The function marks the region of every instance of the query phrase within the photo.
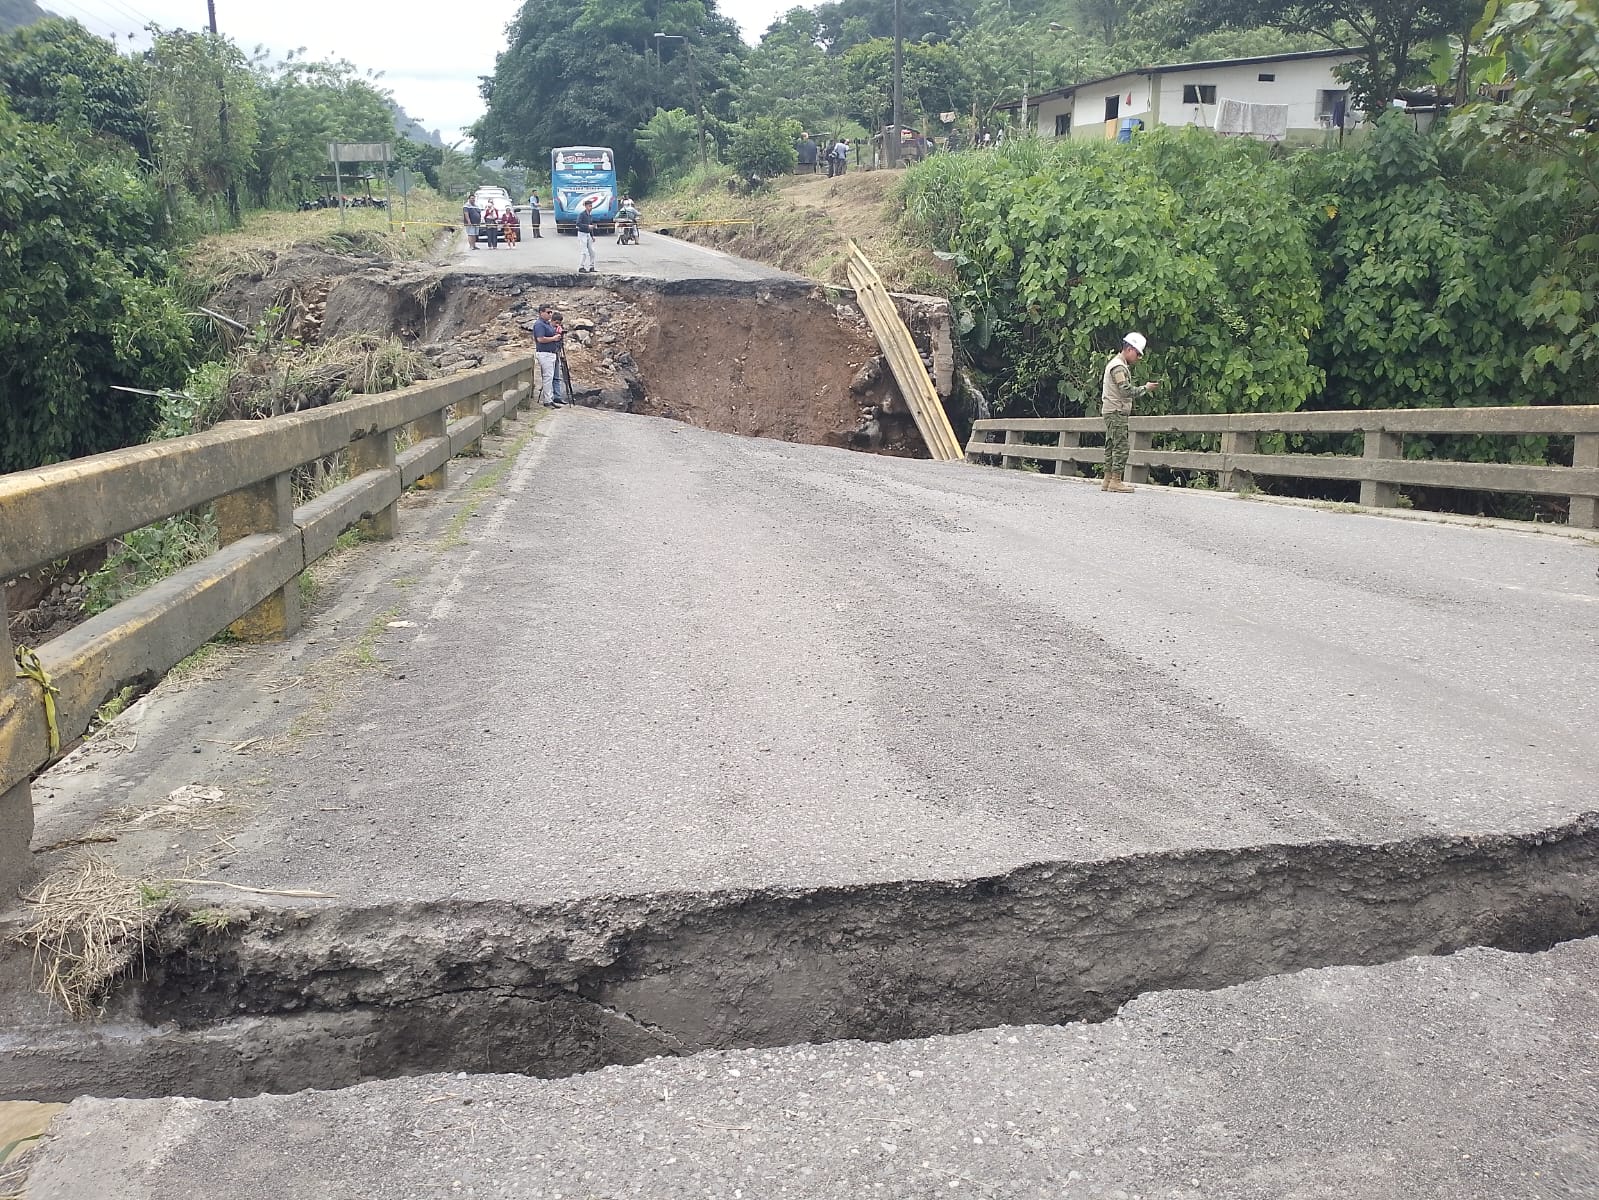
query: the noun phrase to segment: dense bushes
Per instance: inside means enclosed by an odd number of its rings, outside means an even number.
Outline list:
[[[1557,369],[1525,370],[1533,349],[1552,335],[1526,301],[1559,235],[1564,213],[1519,203],[1519,187],[1493,162],[1468,169],[1440,140],[1390,120],[1347,151],[1309,151],[1287,156],[1199,131],[1156,131],[1127,144],[1024,142],[993,153],[936,157],[910,171],[904,184],[905,223],[930,244],[954,253],[974,358],[993,371],[1000,410],[1069,414],[1095,409],[1099,365],[1127,328],[1140,328],[1155,341],[1148,368],[1165,383],[1146,410],[1180,412],[1552,402],[1563,398],[1564,381]]]
[[[1141,329],[1155,342],[1154,369],[1164,385],[1157,403],[1167,411],[1283,410],[1297,408],[1320,389],[1321,373],[1310,360],[1308,334],[1320,321],[1321,301],[1308,230],[1265,148],[1210,136],[1161,132],[1129,145],[1023,141],[991,153],[934,157],[910,170],[905,185],[906,214],[911,227],[953,253],[962,285],[963,322],[979,364],[996,371],[996,398],[1002,410],[1060,413],[1095,405],[1102,361],[1128,329]]]
[[[1319,406],[1329,408],[1546,403],[1560,400],[1561,380],[1555,371],[1523,373],[1523,364],[1543,334],[1524,319],[1523,302],[1550,251],[1559,215],[1518,202],[1519,187],[1493,162],[1470,171],[1434,137],[1416,133],[1404,120],[1391,120],[1373,131],[1357,152],[1338,155],[1304,155],[1288,171],[1314,227],[1325,298],[1325,319],[1312,335],[1312,355],[1328,376]]]
[[[167,285],[160,198],[138,170],[131,154],[49,126],[23,122],[0,104],[0,431],[0,473],[141,441],[157,416],[151,399],[109,389],[112,384],[158,389],[184,377],[194,345],[188,321]]]

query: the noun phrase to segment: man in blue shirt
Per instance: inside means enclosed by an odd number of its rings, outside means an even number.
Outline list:
[[[591,196],[583,200],[582,209],[576,220],[576,229],[581,251],[580,258],[579,273],[596,273],[594,251],[593,226],[592,210],[594,202]]]
[[[551,304],[546,303],[539,306],[537,319],[533,328],[536,358],[543,384],[543,406],[556,407],[563,403],[560,385],[559,359],[564,343],[564,329],[553,320]]]

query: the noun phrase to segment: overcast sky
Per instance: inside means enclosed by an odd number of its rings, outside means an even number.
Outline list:
[[[439,129],[448,143],[481,114],[477,77],[492,73],[496,53],[505,48],[504,28],[520,7],[519,0],[487,0],[463,6],[411,7],[412,19],[403,18],[406,8],[354,0],[217,0],[218,28],[248,52],[260,44],[280,54],[303,46],[312,58],[346,58],[363,70],[382,71],[379,85],[388,89],[406,111],[428,129]],[[208,21],[205,0],[38,0],[42,8],[76,19],[101,36],[116,36],[119,44],[146,45],[143,27],[152,22],[166,28],[202,29]],[[777,14],[793,6],[796,0],[722,0],[719,11],[739,22],[746,40],[754,44]]]

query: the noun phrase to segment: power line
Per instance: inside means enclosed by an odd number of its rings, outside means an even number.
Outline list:
[[[138,23],[141,28],[148,25],[156,23],[153,18],[128,5],[124,5],[117,0],[102,0],[113,9],[130,19]]]
[[[107,19],[91,13],[69,0],[51,0],[51,4],[58,4],[73,10],[77,15],[71,19],[80,19],[83,24],[93,32],[100,34],[104,31],[104,36],[108,36],[114,41],[120,39],[121,31]],[[70,15],[57,9],[55,15],[62,16]]]

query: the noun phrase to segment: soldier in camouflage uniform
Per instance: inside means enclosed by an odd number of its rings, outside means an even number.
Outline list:
[[[1125,337],[1120,350],[1109,358],[1104,371],[1102,386],[1102,411],[1105,422],[1106,452],[1102,490],[1117,492],[1134,492],[1134,486],[1123,482],[1128,456],[1128,419],[1132,413],[1134,399],[1140,394],[1154,391],[1157,385],[1151,381],[1139,387],[1131,382],[1130,366],[1140,359],[1147,343],[1142,333],[1130,332]]]

